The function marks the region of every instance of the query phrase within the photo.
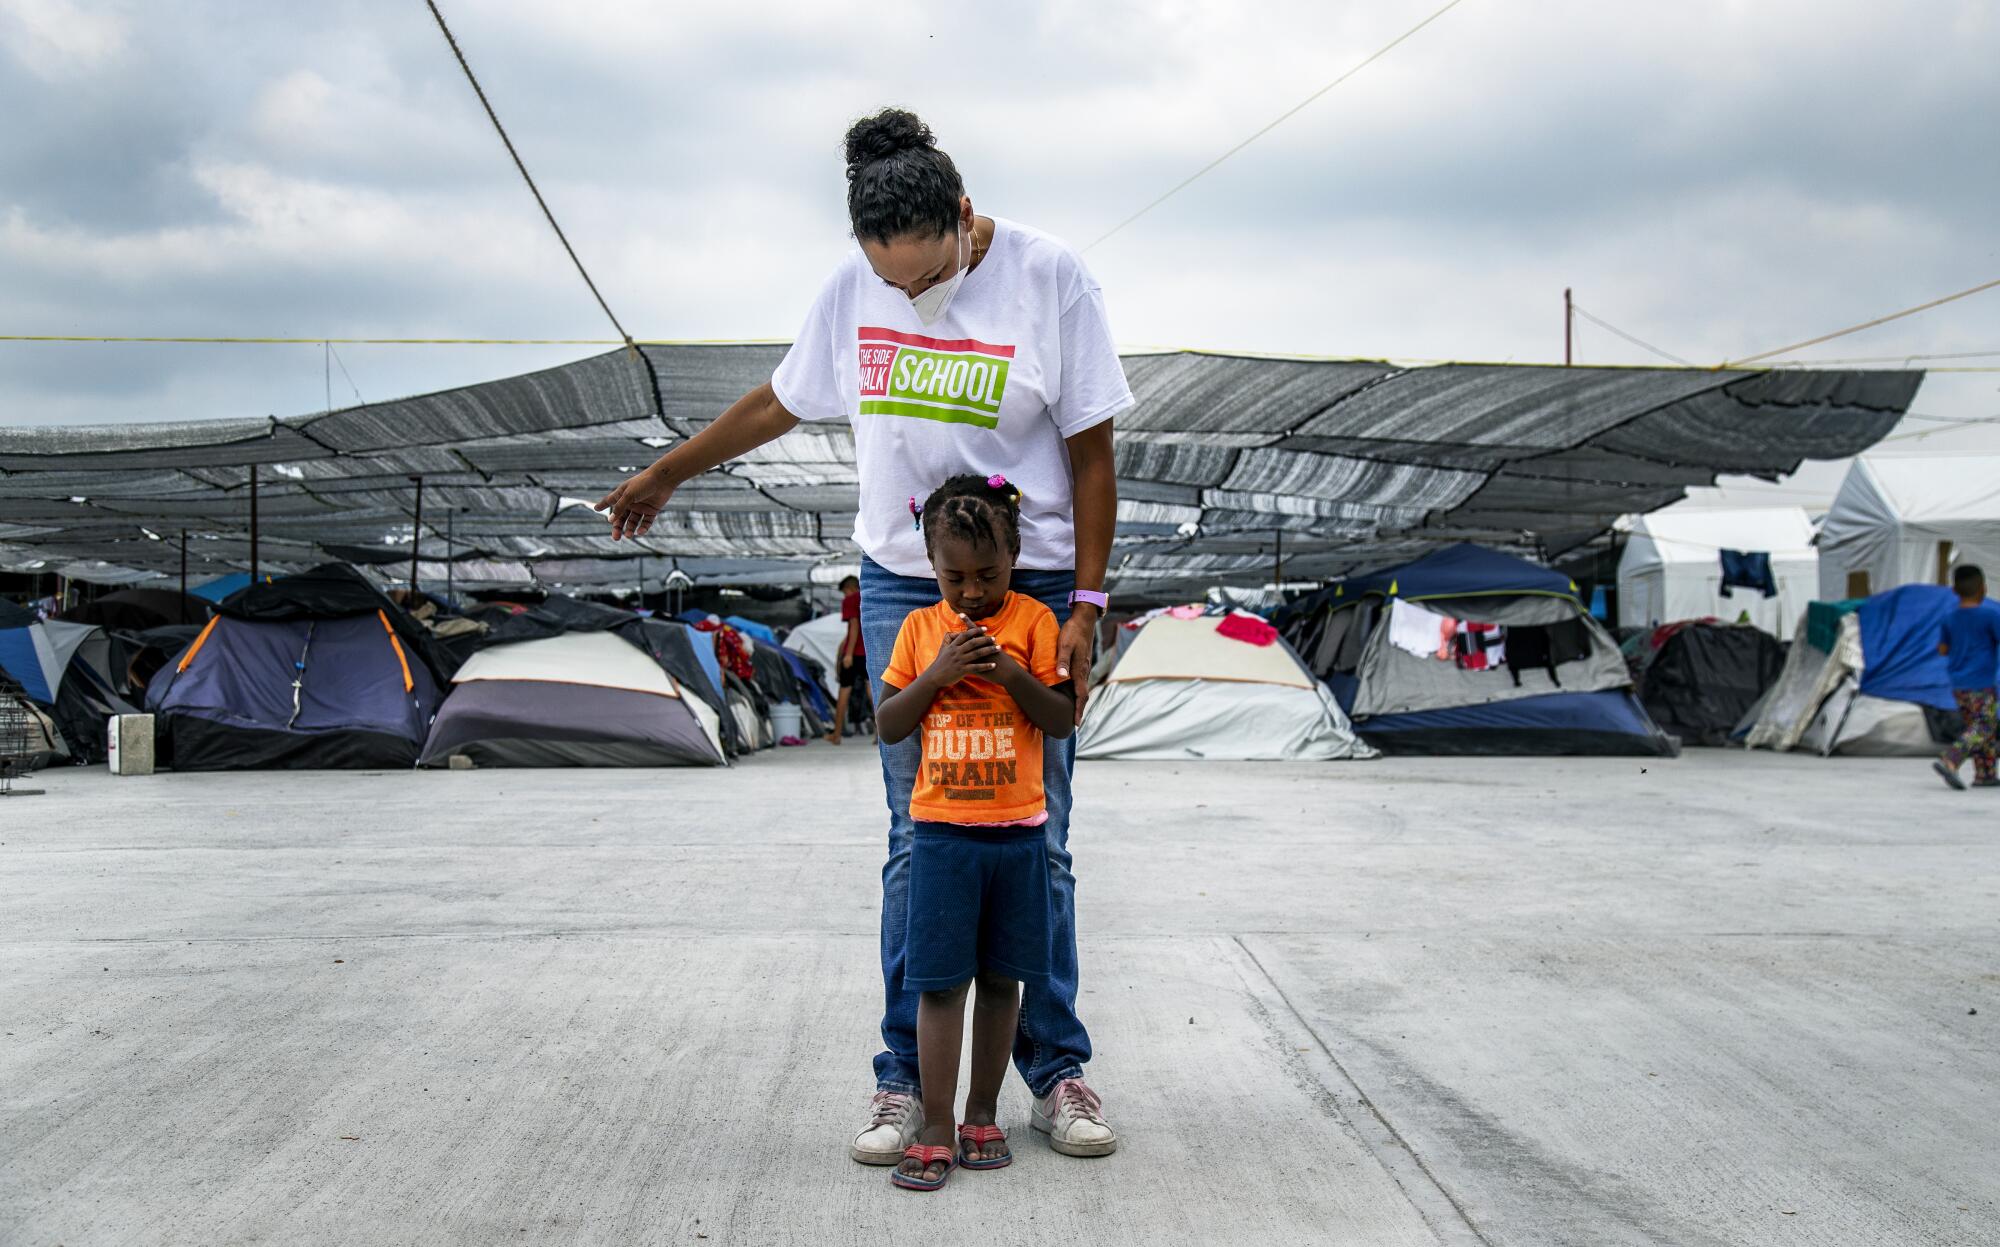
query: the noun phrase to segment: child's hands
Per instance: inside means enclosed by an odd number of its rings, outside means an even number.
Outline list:
[[[954,685],[969,675],[983,675],[994,671],[997,664],[1004,657],[997,644],[983,629],[973,626],[961,632],[947,634],[926,674],[940,689]]]

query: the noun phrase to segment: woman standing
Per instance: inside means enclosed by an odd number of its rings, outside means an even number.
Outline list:
[[[910,502],[963,472],[1003,476],[1020,489],[1021,551],[1012,587],[1047,604],[1062,622],[1057,668],[1074,679],[1081,721],[1117,508],[1111,419],[1134,403],[1106,321],[1100,290],[1073,249],[1028,227],[975,213],[954,164],[915,114],[887,109],[852,125],[845,137],[850,221],[859,247],[830,276],[778,371],[704,429],[602,499],[615,539],[644,535],[677,486],[810,420],[849,419],[856,446],[860,504],[853,537],[862,550],[861,633],[878,704],[883,669],[905,617],[939,598]],[[1036,1101],[1031,1122],[1060,1153],[1108,1155],[1117,1141],[1082,1073],[1091,1047],[1075,1008],[1078,988],[1073,877],[1067,843],[1074,738],[1049,744],[1043,760],[1053,917],[1050,985],[1024,993],[1013,1059]],[[908,805],[921,749],[912,738],[880,748],[891,819],[883,885],[881,951],[886,1000],[869,1120],[849,1149],[856,1161],[896,1164],[921,1125],[915,1024],[918,994],[903,987],[911,823]]]

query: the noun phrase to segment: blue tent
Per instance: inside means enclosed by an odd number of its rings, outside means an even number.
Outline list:
[[[831,722],[833,717],[833,706],[829,701],[820,680],[814,676],[802,657],[790,650],[780,647],[780,652],[790,666],[803,699],[821,719]]]
[[[55,664],[53,652],[45,640],[39,621],[32,621],[29,625],[0,628],[0,669],[19,683],[30,699],[45,704],[54,702],[62,668]],[[51,668],[56,673],[52,679]]]
[[[1350,578],[1324,592],[1330,602],[1347,601],[1369,594],[1398,597],[1408,600],[1500,594],[1508,595],[1541,594],[1576,597],[1579,589],[1569,577],[1536,563],[1469,543],[1458,543],[1409,562]]]
[[[775,646],[779,643],[775,631],[769,626],[738,615],[729,615],[724,621],[742,633],[764,643]]]
[[[426,635],[370,583],[347,567],[331,565],[294,577],[248,587],[225,601],[221,612],[148,689],[148,708],[160,717],[173,767],[178,770],[351,768],[365,770],[414,767],[439,702],[442,675]]]
[[[252,577],[246,572],[235,572],[226,574],[201,584],[190,586],[189,594],[217,603],[250,585]]]
[[[1925,585],[1906,585],[1872,596],[1856,607],[1865,662],[1859,685],[1862,694],[1926,705],[1949,711],[1955,709],[1947,658],[1938,653],[1942,623],[1959,606],[1956,594],[1948,587]],[[1981,609],[2000,609],[1990,601]]]
[[[1630,692],[1556,693],[1485,704],[1373,717],[1356,723],[1356,731],[1369,743],[1389,755],[1560,754],[1661,756],[1670,752],[1666,739]]]
[[[1656,727],[1634,696],[1622,657],[1600,624],[1587,613],[1571,578],[1529,561],[1470,544],[1460,544],[1329,587],[1287,613],[1284,636],[1332,691],[1363,740],[1389,754],[1578,754],[1662,756],[1675,752],[1675,742]],[[1537,665],[1496,669],[1489,663],[1475,668],[1398,649],[1390,643],[1387,622],[1396,602],[1423,602],[1426,609],[1464,621],[1497,624],[1519,644],[1520,652],[1549,655]]]

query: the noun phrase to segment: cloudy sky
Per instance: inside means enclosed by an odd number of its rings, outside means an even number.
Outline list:
[[[1702,364],[1759,352],[2000,277],[2000,177],[1992,121],[2000,112],[2000,6],[1977,0],[1701,0],[1635,6],[1590,0],[1465,0],[1433,25],[1088,254],[1123,343],[1374,357],[1559,361],[1563,286],[1586,309],[1668,352]],[[725,5],[441,0],[468,57],[606,298],[637,337],[789,338],[825,272],[847,246],[838,138],[849,119],[888,102],[917,109],[960,163],[976,206],[1084,244],[1422,18],[1440,2],[1096,0],[847,6],[791,0]],[[307,5],[0,0],[0,333],[342,337],[604,337],[609,328],[545,227],[420,0],[349,0]],[[309,412],[327,403],[320,347],[0,344],[0,424],[94,423]],[[350,346],[331,375],[334,404],[414,393],[573,359],[597,348]],[[1933,375],[1893,450],[2000,453],[2000,424],[1950,423],[2000,416],[2000,372]],[[1841,359],[2000,350],[1999,290],[1803,353]],[[1649,363],[1646,352],[1586,323],[1578,334],[1583,362]],[[1782,495],[1825,500],[1839,469],[1811,471]],[[2000,367],[2000,353],[1944,363]]]

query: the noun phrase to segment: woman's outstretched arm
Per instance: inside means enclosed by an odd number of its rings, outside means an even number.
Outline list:
[[[612,539],[644,536],[676,489],[702,473],[780,437],[798,424],[798,418],[783,407],[768,380],[744,396],[696,435],[680,443],[599,500],[593,509],[610,512]]]

